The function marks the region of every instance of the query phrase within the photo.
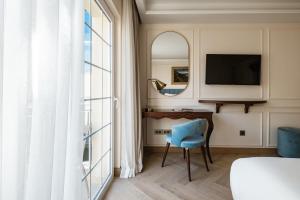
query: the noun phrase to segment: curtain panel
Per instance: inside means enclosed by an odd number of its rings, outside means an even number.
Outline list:
[[[138,35],[139,21],[138,14],[133,0],[123,0],[122,25],[122,85],[121,89],[122,93],[121,101],[122,107],[122,119],[121,142],[121,171],[120,178],[128,178],[133,177],[138,173],[142,171],[143,165],[142,160],[143,152],[143,148],[141,126],[141,114],[140,95],[139,72],[138,54],[139,52]]]
[[[81,0],[0,0],[0,41],[1,85],[0,148],[0,199],[7,200],[71,200],[81,199],[82,127],[81,119],[83,63],[83,4]]]

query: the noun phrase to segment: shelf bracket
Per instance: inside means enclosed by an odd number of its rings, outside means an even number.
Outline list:
[[[220,108],[224,105],[221,103],[216,103],[216,113],[219,113],[220,112]]]
[[[253,104],[245,104],[244,111],[246,113],[250,112],[249,111],[250,106],[253,106]]]

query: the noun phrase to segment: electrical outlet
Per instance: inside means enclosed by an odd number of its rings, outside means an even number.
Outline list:
[[[163,134],[170,134],[171,133],[171,129],[164,129],[163,132]]]
[[[163,133],[163,129],[155,129],[154,132],[156,135],[162,135]]]
[[[245,130],[240,130],[240,136],[245,136],[246,132],[245,134]]]

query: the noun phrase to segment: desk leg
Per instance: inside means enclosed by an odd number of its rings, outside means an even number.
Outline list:
[[[210,137],[214,128],[214,125],[212,119],[209,119],[208,122],[208,128],[206,142],[206,149],[207,153],[210,163],[213,163],[210,152],[209,145]]]

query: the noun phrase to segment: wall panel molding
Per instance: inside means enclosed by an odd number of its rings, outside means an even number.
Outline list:
[[[267,147],[276,147],[276,144],[272,144],[271,140],[272,134],[272,129],[271,124],[272,126],[272,115],[291,115],[288,120],[289,121],[283,122],[283,120],[281,120],[281,123],[283,124],[281,124],[276,127],[283,126],[294,126],[300,128],[300,123],[299,125],[300,117],[300,111],[272,111],[268,112],[268,124],[267,141]],[[299,116],[299,121],[298,121],[298,119],[296,123],[291,121],[293,116],[294,117],[296,116],[294,115],[299,115],[298,118]]]
[[[215,28],[217,27],[202,29],[200,27],[200,39],[199,43],[200,47],[199,53],[200,51],[199,62],[200,66],[199,75],[200,79],[199,81],[200,87],[198,88],[199,92],[200,98],[207,99],[213,98],[226,99],[246,99],[244,98],[263,99],[264,97],[264,85],[256,86],[250,86],[246,87],[242,86],[231,86],[209,85],[205,84],[205,53],[255,53],[264,55],[264,29],[261,27],[243,27],[237,26],[235,27],[229,27]],[[234,42],[226,46],[211,44],[209,48],[204,45],[208,45],[207,40],[203,37],[215,37],[210,34],[204,36],[206,31],[207,32],[213,33],[218,35],[222,35],[222,31],[224,37],[228,37],[227,40]],[[247,41],[243,46],[239,46],[243,42],[236,41],[230,33],[234,33],[239,36],[241,41],[245,40],[241,38],[245,35],[251,35],[253,40],[252,43],[256,43],[256,46],[252,44],[252,50],[246,45]],[[229,91],[227,92],[220,95],[220,91]],[[206,94],[210,89],[213,94]],[[235,95],[233,89],[238,91]],[[224,49],[225,48],[230,49],[225,52]],[[268,68],[268,61],[265,67]],[[224,45],[229,42],[228,41],[223,44]],[[216,98],[216,92],[218,95]],[[249,95],[250,92],[253,95]]]
[[[189,108],[210,110],[215,112],[215,106],[210,104],[202,104],[198,103],[198,98],[244,99],[247,97],[254,99],[264,99],[269,102],[265,104],[251,107],[249,114],[256,113],[260,113],[256,119],[250,117],[249,126],[254,126],[256,127],[248,129],[255,133],[255,139],[252,138],[248,143],[243,141],[240,146],[235,134],[230,133],[231,130],[239,130],[244,126],[241,121],[249,118],[243,117],[236,117],[230,116],[228,118],[238,122],[232,123],[233,128],[226,128],[228,140],[232,139],[231,143],[227,141],[222,146],[222,137],[218,137],[218,145],[211,145],[221,147],[248,147],[252,148],[259,147],[267,148],[276,146],[276,142],[274,133],[276,126],[286,125],[295,126],[299,124],[300,118],[300,94],[299,90],[300,82],[299,76],[300,72],[299,64],[295,65],[299,56],[281,55],[290,52],[284,50],[291,48],[287,44],[291,44],[295,50],[299,49],[298,55],[300,51],[300,44],[298,48],[298,34],[300,39],[300,23],[282,24],[253,24],[143,24],[141,30],[142,39],[141,56],[142,87],[142,93],[145,94],[141,99],[155,109]],[[192,79],[189,86],[190,94],[176,97],[154,96],[149,95],[149,89],[145,83],[145,79],[149,77],[150,59],[150,51],[151,39],[154,35],[168,30],[188,34],[192,48],[191,55]],[[249,90],[249,87],[229,86],[229,93],[224,90],[216,90],[205,85],[205,54],[211,50],[218,50],[219,45],[220,52],[210,52],[213,53],[239,53],[243,52],[254,53],[260,53],[263,55],[262,72],[262,81],[260,86]],[[222,107],[220,114],[234,113],[238,116],[243,113],[243,106],[229,105]],[[288,66],[281,65],[274,66],[274,56],[279,55],[284,59],[295,58]],[[145,133],[145,137],[149,139],[145,145],[148,146],[162,146],[157,138],[153,140],[152,136]],[[226,30],[232,30],[237,37],[236,43],[231,46],[226,39],[231,33]],[[212,43],[206,39],[212,40],[219,35],[217,33],[221,34],[220,45],[218,42]],[[299,79],[299,84],[294,84],[291,88],[285,81],[291,81],[297,83]],[[242,39],[249,36],[250,40],[243,42]],[[282,50],[279,48],[281,43],[286,44]],[[167,124],[161,124],[157,122],[159,127],[167,126]],[[224,122],[221,121],[216,123],[224,123],[229,124],[228,120]],[[229,41],[236,39],[229,36]],[[219,131],[213,134],[223,134]],[[221,36],[225,30],[225,35]],[[221,127],[226,125],[219,124]],[[209,35],[212,31],[213,35]]]
[[[298,85],[300,85],[300,81],[299,76],[297,79],[297,74],[299,74],[299,66],[300,58],[297,52],[300,52],[300,27],[271,27],[269,30],[270,50],[269,55],[270,60],[269,89],[270,90],[269,95],[270,100],[300,100],[300,93],[298,89]],[[287,62],[282,62],[285,60]]]

